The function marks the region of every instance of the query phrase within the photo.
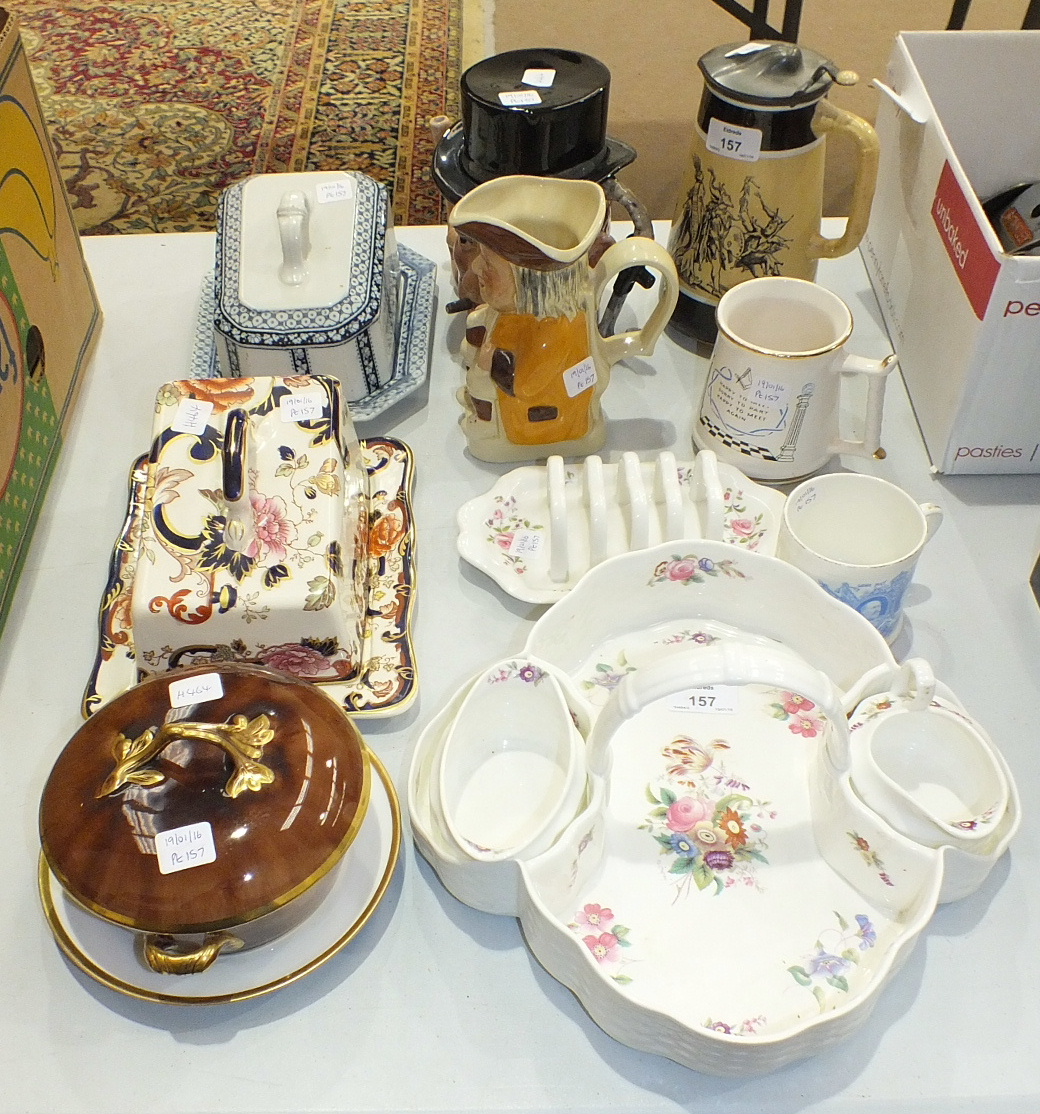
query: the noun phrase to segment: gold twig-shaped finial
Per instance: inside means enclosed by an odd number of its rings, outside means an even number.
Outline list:
[[[112,794],[127,784],[146,786],[157,785],[166,779],[164,773],[146,767],[169,743],[177,739],[195,739],[213,743],[225,751],[233,761],[235,770],[223,789],[225,795],[234,798],[244,791],[257,791],[274,781],[274,771],[260,761],[264,748],[275,736],[269,717],[262,714],[251,720],[240,714],[223,724],[210,724],[186,721],[163,724],[157,729],[149,728],[134,740],[118,733],[112,749],[117,765],[95,795],[99,798]]]

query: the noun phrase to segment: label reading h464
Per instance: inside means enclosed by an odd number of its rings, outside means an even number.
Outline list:
[[[709,122],[706,143],[708,150],[714,153],[740,161],[751,162],[758,161],[761,153],[762,133],[760,129],[736,126],[713,118]]]

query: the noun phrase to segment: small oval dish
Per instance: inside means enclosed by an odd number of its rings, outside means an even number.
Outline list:
[[[192,975],[206,970],[218,957],[269,943],[303,922],[321,904],[364,820],[371,793],[371,764],[366,746],[346,714],[313,685],[263,667],[231,664],[184,670],[149,679],[105,705],[78,730],[57,759],[42,794],[39,819],[42,855],[53,877],[78,905],[107,924],[126,929],[126,949],[137,948],[143,963],[157,974]]]
[[[987,840],[1005,814],[1009,804],[1009,784],[990,739],[969,716],[935,695],[935,679],[928,664],[919,658],[905,662],[893,689],[859,705],[850,718],[852,786],[860,797],[903,835],[929,846],[962,846],[969,850]]]
[[[489,862],[530,857],[546,850],[577,812],[586,788],[585,743],[573,720],[563,692],[551,669],[529,655],[497,662],[475,680],[448,729],[439,764],[439,803],[445,826],[461,854]]]

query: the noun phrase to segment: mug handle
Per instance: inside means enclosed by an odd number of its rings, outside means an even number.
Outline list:
[[[809,255],[818,258],[836,258],[849,253],[859,245],[868,224],[877,179],[880,145],[876,131],[867,121],[824,100],[820,104],[814,123],[815,132],[823,136],[832,131],[847,132],[855,145],[857,157],[856,176],[845,231],[841,237],[831,239],[818,234],[810,238]]]
[[[894,353],[879,361],[850,354],[845,357],[840,369],[842,375],[865,375],[868,381],[864,434],[862,441],[854,441],[839,437],[829,448],[830,454],[846,454],[882,459],[886,454],[880,446],[882,415],[886,381],[888,374],[899,364]]]
[[[654,240],[640,236],[631,236],[610,246],[600,259],[593,271],[594,304],[598,307],[601,295],[608,283],[623,270],[632,267],[647,266],[657,271],[661,278],[657,293],[657,302],[647,321],[641,328],[605,338],[599,336],[595,339],[608,367],[631,355],[647,355],[651,354],[677,303],[679,291],[677,271],[670,253]]]
[[[943,519],[944,513],[941,506],[932,502],[927,502],[918,504],[925,516],[926,524],[926,542],[931,539],[941,523]]]

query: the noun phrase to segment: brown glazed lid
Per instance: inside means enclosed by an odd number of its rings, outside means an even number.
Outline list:
[[[56,762],[43,792],[40,813],[41,844],[47,863],[66,891],[83,906],[109,921],[149,933],[203,933],[241,925],[288,903],[311,887],[338,863],[359,830],[369,802],[371,772],[367,748],[348,715],[316,686],[263,666],[224,663],[175,671],[150,678],[99,709],[70,740]]]

